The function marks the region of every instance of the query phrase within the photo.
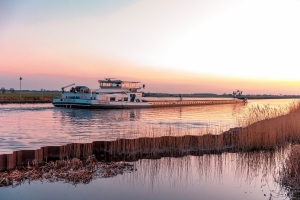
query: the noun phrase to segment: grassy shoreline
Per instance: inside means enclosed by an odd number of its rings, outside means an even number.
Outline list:
[[[38,92],[27,92],[21,94],[21,98],[20,100],[20,95],[19,93],[0,93],[0,103],[50,103],[55,96],[59,96],[59,98],[61,94],[59,93]]]

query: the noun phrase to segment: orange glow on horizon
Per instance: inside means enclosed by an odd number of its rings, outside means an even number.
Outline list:
[[[287,93],[297,94],[297,90],[300,86],[300,81],[267,79],[259,79],[243,77],[228,77],[217,75],[186,72],[177,70],[171,70],[167,68],[162,68],[147,66],[140,66],[131,62],[118,60],[104,56],[96,58],[84,56],[79,53],[73,53],[64,54],[58,59],[53,59],[50,54],[44,58],[36,56],[29,51],[22,54],[17,54],[21,56],[12,62],[12,58],[8,56],[0,61],[0,65],[9,66],[0,72],[2,73],[26,76],[43,76],[56,78],[56,80],[61,80],[61,85],[66,84],[65,77],[83,82],[92,83],[95,87],[97,84],[97,80],[107,77],[112,77],[125,80],[139,81],[146,84],[146,92],[184,93],[219,93],[217,94],[230,93],[236,89],[242,90],[247,94],[289,94]],[[7,55],[13,55],[9,51]]]

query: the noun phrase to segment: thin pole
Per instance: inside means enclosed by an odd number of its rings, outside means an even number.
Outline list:
[[[20,77],[20,103],[21,101],[21,85],[22,77]]]

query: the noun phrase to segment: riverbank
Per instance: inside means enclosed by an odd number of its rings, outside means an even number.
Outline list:
[[[53,101],[50,99],[44,99],[42,100],[20,100],[22,101],[18,100],[0,100],[0,104],[25,104],[29,103],[30,104],[45,103],[50,103]]]
[[[56,96],[60,96],[60,93],[42,92],[42,91],[40,92],[26,92],[19,94],[21,93],[0,93],[0,104],[19,103],[51,103],[53,98]]]

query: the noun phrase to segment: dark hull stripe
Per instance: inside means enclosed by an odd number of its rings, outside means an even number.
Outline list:
[[[145,108],[164,107],[171,107],[190,106],[209,105],[217,105],[230,104],[245,103],[243,102],[238,102],[232,101],[234,102],[219,103],[215,101],[216,102],[206,102],[190,104],[186,103],[180,104],[160,104],[142,105],[107,105],[103,104],[99,105],[95,105],[79,103],[69,103],[65,104],[59,103],[54,103],[52,104],[56,107],[79,108],[98,109],[115,109],[134,108]]]

